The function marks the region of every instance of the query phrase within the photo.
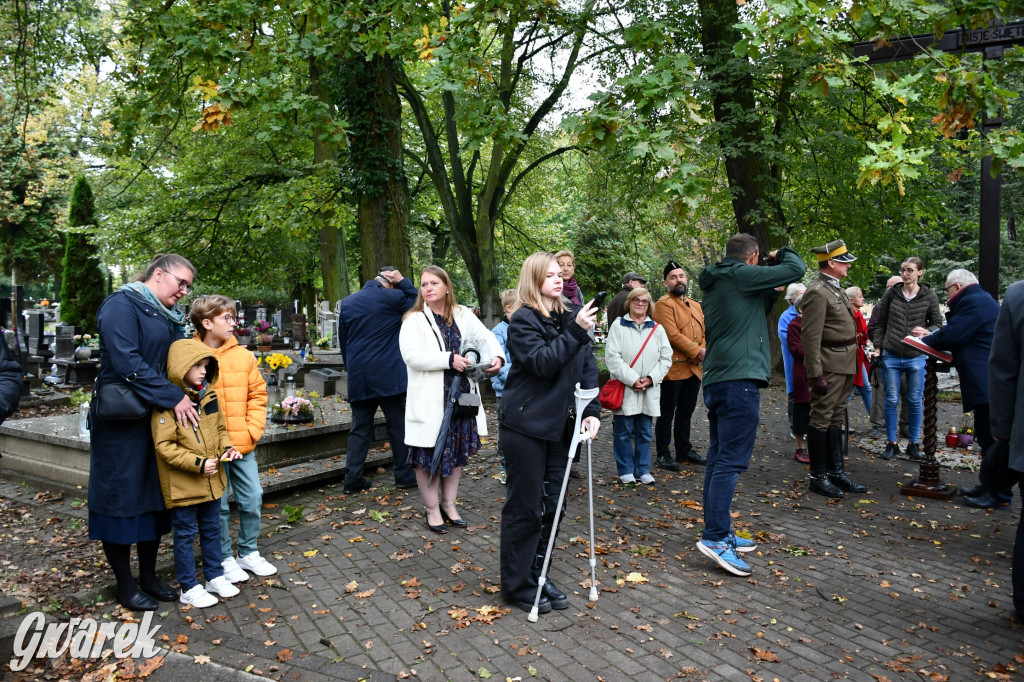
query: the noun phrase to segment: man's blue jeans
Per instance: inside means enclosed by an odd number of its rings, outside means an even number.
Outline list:
[[[734,380],[703,386],[704,397],[710,428],[710,444],[707,454],[703,491],[704,523],[702,539],[709,542],[722,542],[731,532],[731,505],[739,475],[748,468],[759,422],[759,386],[752,380]]]
[[[220,535],[220,515],[221,499],[216,499],[192,505],[170,509],[172,522],[175,572],[182,591],[187,592],[198,584],[195,566],[194,543],[197,532],[200,538],[200,545],[203,562],[203,573],[207,582],[223,575]]]
[[[919,443],[923,412],[923,392],[926,358],[923,354],[913,358],[902,358],[883,350],[882,358],[885,381],[885,419],[887,442],[896,442],[898,433],[898,410],[901,373],[906,375],[907,389],[909,442]]]
[[[644,414],[631,415],[613,415],[613,452],[619,476],[632,474],[638,477],[650,473],[652,429],[652,417]]]
[[[238,514],[239,523],[237,536],[238,556],[242,557],[257,551],[257,541],[260,533],[263,490],[261,486],[255,449],[238,460],[222,463],[226,475],[229,488],[233,492]],[[230,513],[228,499],[228,489],[221,499],[220,524],[221,545],[223,557],[233,557],[229,528]]]

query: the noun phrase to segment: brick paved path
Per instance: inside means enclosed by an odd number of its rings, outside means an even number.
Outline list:
[[[503,604],[498,593],[499,522],[504,493],[492,444],[465,470],[459,508],[471,527],[439,536],[427,531],[418,492],[381,487],[356,495],[343,496],[340,484],[267,500],[269,515],[283,518],[284,505],[303,506],[306,519],[263,540],[261,550],[284,570],[273,579],[252,579],[237,597],[205,611],[171,609],[162,622],[172,641],[179,632],[190,637],[189,654],[208,654],[215,663],[283,679],[405,679],[408,674],[424,680],[520,679],[569,680],[745,679],[812,680],[984,679],[986,673],[1024,669],[1024,627],[1011,619],[1010,558],[1020,502],[1016,497],[1013,510],[988,513],[958,503],[906,498],[898,493],[896,482],[909,480],[916,467],[904,458],[889,462],[853,448],[846,468],[854,479],[868,484],[871,492],[835,503],[806,493],[806,469],[792,459],[792,443],[786,435],[784,393],[763,391],[761,432],[750,470],[742,476],[733,508],[736,528],[750,531],[760,544],[757,552],[745,555],[755,572],[747,579],[727,575],[693,549],[703,523],[699,503],[703,468],[689,466],[678,476],[656,472],[655,486],[625,487],[615,478],[609,417],[594,448],[599,601],[588,604],[586,481],[571,480],[571,497],[553,563],[552,580],[572,595],[569,610],[542,615],[538,624],[527,623],[526,613]],[[959,404],[942,404],[939,424],[959,423]],[[707,444],[706,420],[701,406],[694,429],[699,450]],[[974,473],[943,471],[947,481],[972,485]],[[390,481],[390,472],[373,476],[378,483]],[[272,530],[282,519],[267,518]]]

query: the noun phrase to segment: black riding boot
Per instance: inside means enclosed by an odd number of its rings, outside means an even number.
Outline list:
[[[810,462],[809,466],[810,474],[809,491],[831,498],[843,498],[845,494],[828,479],[826,466],[829,457],[828,448],[828,433],[809,426],[806,440]]]
[[[555,586],[548,575],[541,593],[550,601],[551,607],[558,610],[567,609],[569,605],[568,597]],[[535,556],[533,567],[533,574],[535,579],[539,579],[543,567],[544,555],[539,554]]]
[[[845,472],[844,458],[842,445],[843,439],[843,433],[841,429],[829,429],[827,435],[828,453],[829,457],[828,478],[836,487],[848,493],[862,493],[868,491],[866,486],[852,481]]]

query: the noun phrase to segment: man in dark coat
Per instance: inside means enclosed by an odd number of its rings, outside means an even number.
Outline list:
[[[975,434],[982,448],[983,455],[989,452],[993,443],[990,420],[990,407],[988,382],[989,359],[996,319],[999,313],[999,303],[978,285],[978,278],[972,273],[963,269],[955,269],[948,274],[944,288],[948,297],[947,325],[923,338],[922,342],[934,348],[951,352],[960,383],[963,413],[974,411]],[[973,488],[961,490],[966,504],[981,508],[1008,507],[1013,496],[1008,489],[989,490],[980,484]]]
[[[1004,470],[997,473],[1009,481],[1024,485],[1024,352],[1024,282],[1016,282],[1007,289],[996,321],[989,360],[989,393],[998,398],[991,406],[991,422],[992,436],[997,442],[992,449],[1002,451],[1002,456],[989,463],[982,461],[982,473],[985,473],[986,464],[994,464],[997,459]],[[1012,588],[1014,608],[1018,619],[1024,621],[1024,507],[1016,532],[1012,563]]]
[[[628,295],[634,288],[643,287],[648,281],[637,273],[632,271],[624,274],[622,278],[622,289],[608,302],[606,310],[607,310],[606,321],[609,325],[618,318],[626,314],[625,302]]]
[[[394,267],[385,266],[357,292],[345,298],[341,303],[338,322],[338,340],[348,373],[348,398],[351,405],[352,422],[346,459],[347,470],[344,489],[346,495],[370,488],[371,483],[364,475],[364,465],[372,436],[375,412],[379,406],[384,414],[393,455],[395,484],[400,488],[416,487],[415,473],[407,461],[407,449],[405,443],[405,402],[407,386],[407,371],[399,349],[398,337],[404,313],[414,304],[418,293],[416,287]]]
[[[19,363],[15,361],[3,334],[0,330],[0,425],[17,410],[21,396],[24,373]]]

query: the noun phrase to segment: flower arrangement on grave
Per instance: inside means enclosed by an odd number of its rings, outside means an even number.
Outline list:
[[[331,336],[329,333],[327,336],[321,337],[317,339],[315,343],[316,347],[322,349],[326,349],[330,346]]]
[[[319,395],[314,392],[307,394],[301,390],[294,396],[286,397],[272,406],[272,421],[279,423],[305,423],[313,421],[316,409],[322,409],[316,399]]]
[[[253,329],[249,327],[240,326],[236,326],[233,331],[234,335],[238,337],[251,337],[253,334]]]
[[[73,336],[73,341],[76,347],[93,347],[98,346],[98,339],[94,339],[93,335],[89,334],[77,334]]]
[[[69,397],[69,401],[72,407],[77,409],[82,405],[86,405],[90,403],[91,399],[91,393],[84,392],[83,388],[77,388]]]
[[[258,345],[268,347],[272,344],[274,333],[276,331],[270,322],[266,320],[257,320],[253,325],[253,330],[258,340]]]
[[[261,355],[257,361],[259,365],[264,365],[273,372],[279,369],[286,369],[293,364],[292,357],[279,352]]]

